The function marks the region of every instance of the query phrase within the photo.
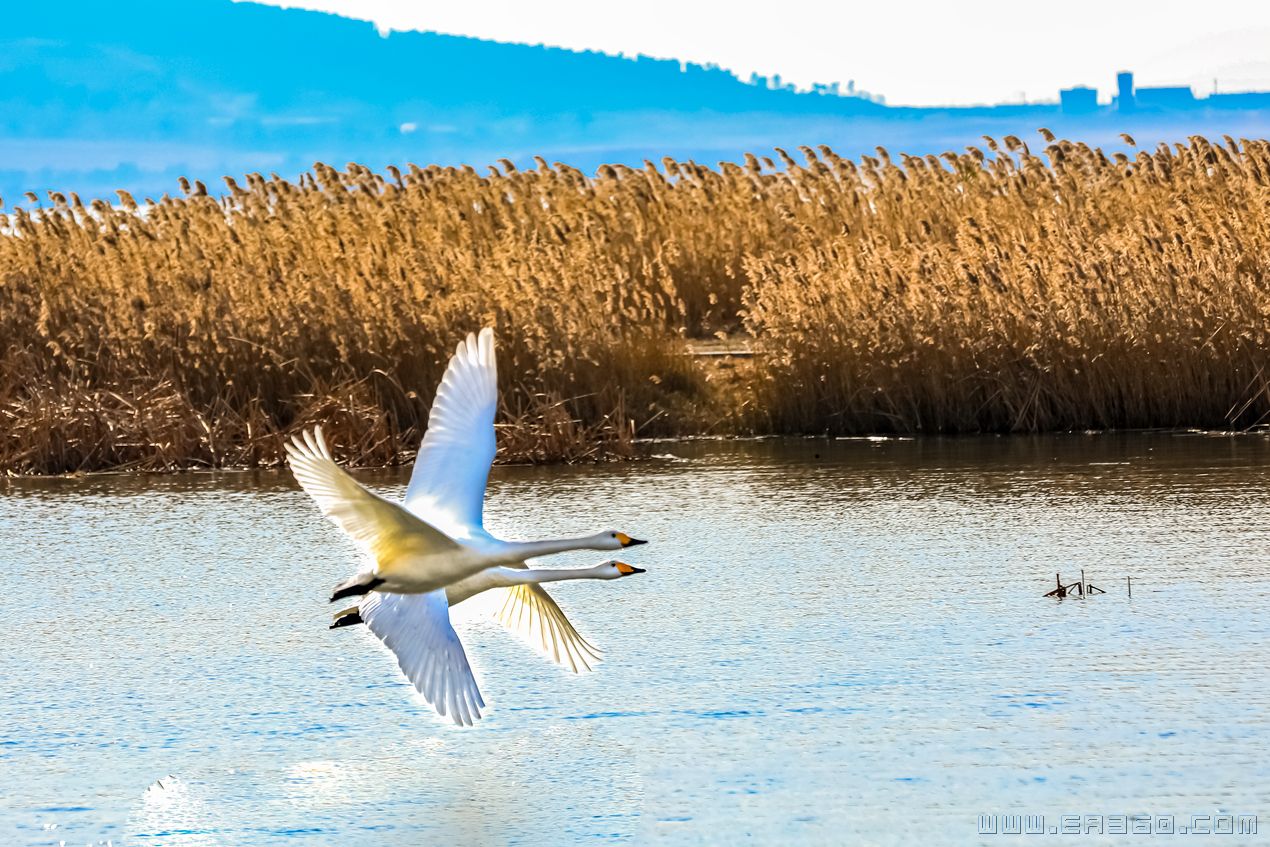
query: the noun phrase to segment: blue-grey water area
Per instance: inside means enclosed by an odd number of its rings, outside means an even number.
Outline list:
[[[417,702],[389,656],[364,630],[329,630],[329,588],[356,568],[357,552],[283,471],[0,480],[0,548],[5,579],[0,667],[0,844],[324,845],[333,844],[1037,844],[1049,838],[984,834],[1000,814],[1081,818],[1084,834],[1058,843],[1134,843],[1134,837],[1098,833],[1100,815],[1172,816],[1175,824],[1255,814],[1260,835],[1177,838],[1181,843],[1270,844],[1270,439],[1263,435],[1110,434],[1058,436],[662,443],[653,461],[585,467],[496,467],[491,480],[486,526],[507,537],[526,538],[619,529],[653,542],[622,554],[649,572],[612,582],[570,582],[552,589],[579,629],[607,652],[595,673],[576,677],[535,655],[492,623],[461,630],[491,709],[475,729],[456,729]],[[1043,598],[1057,578],[1074,583],[1082,571],[1103,593],[1084,599]],[[378,492],[400,495],[408,470],[357,473]],[[610,554],[583,552],[552,561],[588,565]]]

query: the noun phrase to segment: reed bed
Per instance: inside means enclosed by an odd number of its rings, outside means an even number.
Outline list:
[[[770,427],[780,430],[959,432],[1164,427],[1248,428],[1270,415],[1270,360],[1265,349],[1270,311],[1270,143],[1227,139],[1220,146],[1198,137],[1131,157],[1051,139],[1041,159],[1012,135],[961,155],[904,159],[897,167],[883,151],[857,166],[824,152],[827,162],[791,169],[809,204],[830,207],[841,232],[808,226],[801,246],[783,255],[751,256],[747,261],[746,324],[770,350],[758,394]]]
[[[320,163],[296,182],[251,173],[216,196],[198,181],[157,199],[82,202],[75,194],[29,195],[0,221],[0,472],[43,473],[99,469],[269,465],[280,461],[280,436],[310,422],[326,422],[345,459],[359,465],[408,461],[422,434],[432,393],[455,339],[483,324],[498,326],[504,411],[499,433],[504,458],[523,461],[594,460],[634,455],[636,435],[757,432],[994,431],[1155,426],[1251,426],[1270,414],[1266,355],[1270,143],[1191,140],[1126,157],[1047,137],[1040,155],[1009,136],[942,157],[877,156],[848,161],[825,147],[709,167],[669,159],[637,169],[607,165],[592,177],[559,163],[521,171],[505,160],[496,168],[335,169]],[[686,355],[688,340],[716,334],[745,337],[760,353],[744,371],[724,375]]]

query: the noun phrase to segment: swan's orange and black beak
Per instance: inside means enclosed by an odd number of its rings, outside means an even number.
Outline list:
[[[620,532],[615,535],[623,548],[645,544],[648,543],[644,540],[636,539]]]
[[[616,568],[622,576],[634,574],[645,573],[645,569],[638,568],[623,562],[616,562]]]

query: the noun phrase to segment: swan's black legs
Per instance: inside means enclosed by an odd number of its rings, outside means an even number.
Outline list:
[[[384,579],[367,574],[362,574],[337,586],[330,599],[330,603],[346,597],[363,595],[384,583]]]
[[[362,624],[365,623],[357,607],[342,613],[328,628],[333,629]]]

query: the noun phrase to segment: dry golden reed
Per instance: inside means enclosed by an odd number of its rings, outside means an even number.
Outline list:
[[[1270,413],[1264,341],[1270,309],[1266,270],[1270,235],[1270,143],[1190,141],[1124,156],[1057,139],[1034,154],[1018,136],[958,153],[896,159],[884,148],[853,162],[824,147],[787,152],[707,168],[690,161],[602,167],[593,178],[560,163],[520,171],[504,159],[498,168],[335,169],[320,163],[296,182],[250,173],[217,198],[201,183],[181,179],[179,196],[141,202],[121,191],[116,204],[55,192],[36,207],[9,210],[0,225],[0,471],[45,473],[112,467],[166,468],[276,463],[280,434],[318,420],[329,422],[347,459],[364,465],[400,462],[418,445],[434,387],[456,338],[486,323],[498,326],[505,414],[499,436],[510,457],[541,461],[628,455],[633,436],[723,432],[995,431],[1138,426],[1249,426]],[[685,356],[687,340],[717,333],[748,335],[761,354],[739,384]]]
[[[776,430],[1001,431],[1128,427],[1249,427],[1270,415],[1270,358],[1266,354],[1270,296],[1270,145],[1262,141],[1214,145],[1199,137],[1117,162],[1084,145],[1057,141],[1039,159],[1020,144],[1019,156],[906,158],[902,169],[876,164],[841,169],[846,178],[804,180],[805,208],[833,204],[837,235],[813,224],[804,245],[790,252],[749,258],[746,323],[769,350],[757,401]]]

